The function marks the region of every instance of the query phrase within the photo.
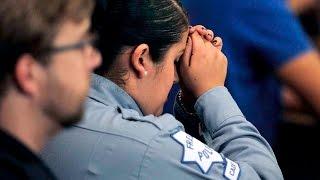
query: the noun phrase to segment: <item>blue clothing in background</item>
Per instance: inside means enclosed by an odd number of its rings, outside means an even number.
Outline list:
[[[312,48],[309,41],[299,24],[285,5],[285,1],[279,0],[248,0],[244,1],[232,0],[204,0],[200,1],[188,0],[183,0],[183,3],[189,14],[192,25],[201,24],[214,31],[215,35],[220,36],[223,40],[223,51],[228,58],[229,65],[226,85],[247,119],[253,123],[267,140],[271,143],[276,133],[277,123],[281,118],[280,83],[276,78],[275,71],[298,55]],[[166,104],[165,111],[170,112],[174,98],[173,98]]]

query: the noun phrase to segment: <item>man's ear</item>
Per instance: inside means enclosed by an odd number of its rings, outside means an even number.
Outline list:
[[[138,78],[142,78],[148,75],[148,69],[149,71],[152,64],[151,56],[150,55],[149,46],[146,44],[140,44],[140,45],[136,47],[131,55],[130,61],[131,65],[134,69],[134,71],[138,74],[136,74]]]
[[[40,65],[31,55],[25,54],[21,56],[20,56],[16,64],[14,73],[17,86],[22,93],[23,93],[34,96],[34,95],[39,94],[40,89],[39,84],[39,76],[43,75],[41,72]]]

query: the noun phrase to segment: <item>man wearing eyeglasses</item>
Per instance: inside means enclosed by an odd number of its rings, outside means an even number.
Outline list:
[[[54,179],[55,177],[37,156],[47,140],[61,129],[69,126],[79,121],[82,114],[82,106],[88,91],[91,71],[101,63],[100,55],[92,45],[93,38],[88,32],[93,5],[91,0],[2,0],[0,8],[0,106],[0,179]]]

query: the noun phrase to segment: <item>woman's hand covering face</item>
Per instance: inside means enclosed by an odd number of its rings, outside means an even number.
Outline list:
[[[191,27],[185,51],[180,61],[178,68],[179,82],[184,95],[188,94],[189,97],[192,96],[194,100],[212,88],[219,86],[223,86],[225,81],[227,70],[227,58],[221,51],[223,43],[222,44],[222,39],[218,37],[214,37],[214,33],[210,30],[205,29],[203,26],[197,25],[199,26]]]
[[[221,38],[219,37],[214,37],[214,32],[212,30],[208,29],[201,25],[198,25],[194,26],[190,26],[189,31],[189,36],[191,36],[194,32],[198,32],[201,37],[202,35],[202,38],[207,40],[208,41],[212,42],[213,45],[220,50],[222,50],[223,43]]]

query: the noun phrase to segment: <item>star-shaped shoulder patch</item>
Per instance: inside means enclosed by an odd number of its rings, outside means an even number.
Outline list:
[[[172,135],[173,139],[183,146],[183,152],[184,150],[182,161],[182,163],[194,163],[198,165],[202,171],[202,172],[207,174],[211,167],[213,163],[223,163],[225,162],[221,155],[200,141],[195,138],[194,138],[183,131],[179,131]]]

